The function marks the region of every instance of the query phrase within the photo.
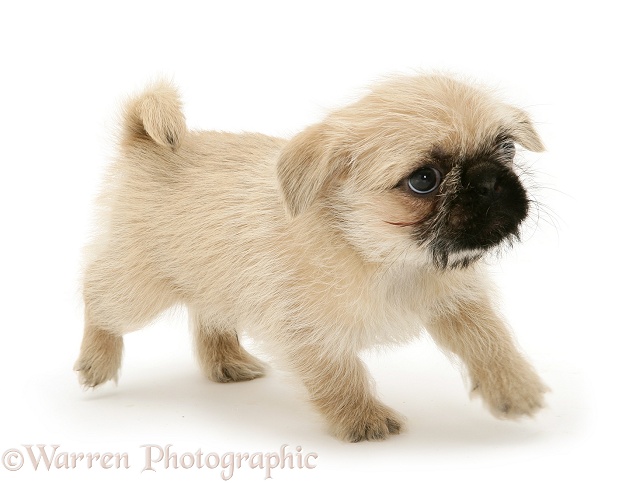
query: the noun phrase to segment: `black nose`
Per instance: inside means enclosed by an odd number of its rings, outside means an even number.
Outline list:
[[[505,192],[501,177],[501,173],[499,170],[489,167],[476,167],[468,172],[466,179],[468,187],[473,189],[474,191],[482,201],[493,201],[499,199]]]
[[[496,175],[491,175],[489,176],[482,176],[477,179],[475,185],[477,192],[480,196],[489,198],[496,199],[500,197],[503,189],[499,181],[499,177]]]

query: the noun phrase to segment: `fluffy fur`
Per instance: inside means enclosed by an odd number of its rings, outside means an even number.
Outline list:
[[[264,375],[263,365],[241,347],[238,334],[247,333],[263,342],[272,355],[301,378],[312,402],[339,438],[349,441],[384,439],[402,428],[402,418],[375,398],[365,367],[357,357],[360,350],[379,344],[407,342],[427,330],[440,347],[459,356],[468,369],[474,389],[497,417],[511,418],[532,414],[543,405],[544,385],[516,348],[505,324],[492,307],[489,283],[478,259],[494,244],[468,248],[455,247],[449,225],[458,226],[470,213],[455,213],[458,197],[463,172],[477,153],[485,153],[512,173],[512,160],[497,161],[500,136],[534,151],[543,147],[525,112],[498,101],[489,93],[444,76],[401,77],[380,85],[358,102],[337,111],[288,141],[263,135],[187,131],[177,92],[170,83],[160,82],[129,102],[124,111],[119,155],[114,164],[101,202],[105,210],[102,233],[91,247],[84,278],[85,333],[76,367],[82,384],[90,388],[118,377],[124,334],[145,327],[157,314],[176,304],[185,304],[189,310],[197,355],[204,374],[218,382],[249,380]],[[431,162],[446,163],[448,172],[436,196],[416,198],[402,184],[417,167]],[[495,241],[504,242],[515,232],[511,227]],[[441,152],[447,161],[435,161]]]

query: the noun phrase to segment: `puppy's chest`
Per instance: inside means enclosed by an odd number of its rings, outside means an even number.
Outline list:
[[[365,346],[390,343],[405,343],[420,335],[429,319],[430,309],[430,295],[425,284],[418,280],[398,280],[387,281],[383,280],[377,281],[369,286],[364,296],[359,298],[353,310],[353,316],[359,330],[360,342]]]

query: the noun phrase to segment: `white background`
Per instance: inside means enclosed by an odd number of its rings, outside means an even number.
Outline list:
[[[0,175],[2,315],[0,338],[0,453],[27,444],[61,444],[59,452],[128,452],[132,469],[33,470],[28,462],[13,474],[0,465],[1,481],[220,481],[220,470],[164,469],[143,472],[143,444],[174,445],[177,452],[271,452],[286,444],[319,454],[315,470],[273,470],[274,481],[337,481],[354,478],[369,481],[576,481],[584,476],[611,481],[633,481],[635,402],[633,393],[634,343],[633,279],[634,89],[633,17],[621,2],[391,2],[76,2],[13,2],[0,13]],[[114,120],[120,101],[158,75],[172,77],[181,88],[189,127],[291,136],[333,108],[357,97],[370,82],[392,73],[435,69],[466,75],[498,88],[504,98],[529,110],[549,151],[522,156],[535,173],[535,194],[544,206],[519,247],[490,265],[501,291],[501,305],[521,345],[552,389],[548,407],[536,419],[514,423],[494,420],[477,401],[469,401],[460,374],[428,340],[365,356],[381,398],[408,418],[408,431],[381,443],[344,444],[329,436],[321,420],[304,401],[302,390],[275,369],[265,379],[233,385],[212,384],[201,376],[192,358],[185,314],[177,310],[144,331],[128,335],[120,383],[82,393],[71,368],[78,351],[83,325],[80,293],[81,251],[91,232],[91,206],[113,147]],[[263,481],[264,471],[241,467],[230,481]]]

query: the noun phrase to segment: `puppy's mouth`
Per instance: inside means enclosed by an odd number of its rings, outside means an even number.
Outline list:
[[[525,189],[514,172],[510,169],[489,163],[470,167],[461,177],[452,191],[445,195],[438,209],[438,215],[435,219],[423,224],[419,234],[422,239],[426,238],[426,243],[438,268],[466,268],[489,251],[506,243],[510,244],[519,238],[519,227],[528,214],[529,204]]]

